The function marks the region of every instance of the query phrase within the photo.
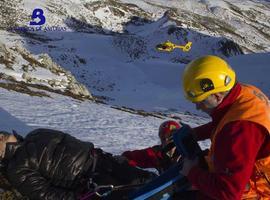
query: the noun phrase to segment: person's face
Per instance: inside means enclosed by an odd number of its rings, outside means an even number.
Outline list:
[[[197,110],[201,110],[206,113],[210,115],[217,106],[221,103],[223,98],[218,94],[213,94],[209,96],[204,100],[200,102],[197,102],[195,103],[196,107]]]
[[[6,144],[8,143],[12,143],[17,142],[17,141],[16,137],[12,134],[7,137],[3,134],[0,133],[0,158],[3,158],[5,154]]]
[[[172,135],[169,134],[160,134],[159,137],[160,137],[161,145],[163,148],[168,144],[169,144],[170,140],[170,136]]]

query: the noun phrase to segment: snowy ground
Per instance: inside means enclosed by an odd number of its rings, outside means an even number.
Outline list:
[[[75,136],[84,140],[91,141],[97,145],[111,152],[117,153],[128,147],[132,148],[145,146],[148,144],[153,144],[157,142],[157,130],[152,127],[158,127],[160,120],[149,117],[147,118],[130,114],[116,110],[104,105],[99,105],[89,102],[81,102],[65,97],[56,95],[51,98],[29,97],[31,96],[11,92],[1,89],[1,119],[2,129],[9,130],[13,129],[24,135],[30,130],[39,127],[45,127],[65,131]]]
[[[4,89],[0,89],[1,98],[0,119],[1,129],[10,131],[14,130],[24,135],[31,130],[40,127],[61,130],[71,134],[76,137],[86,141],[91,141],[98,147],[115,154],[121,153],[123,151],[129,149],[141,148],[156,144],[158,143],[158,127],[163,120],[152,117],[145,117],[128,113],[111,108],[106,105],[89,102],[83,102],[59,95],[50,94],[53,98],[32,97],[27,95],[10,92]],[[197,121],[190,121],[191,126],[199,122]]]

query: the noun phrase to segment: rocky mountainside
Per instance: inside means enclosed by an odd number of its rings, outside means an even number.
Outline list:
[[[176,26],[189,29],[212,36],[219,37],[223,37],[231,40],[240,45],[244,52],[268,52],[270,49],[270,2],[263,0],[229,0],[225,1],[205,0],[170,0],[169,2],[154,0],[145,1],[141,0],[135,0],[136,3],[141,6],[141,8],[154,14],[156,13],[156,18],[159,18],[165,11],[169,11],[169,19],[177,24]],[[130,0],[122,0],[122,2],[135,2]]]
[[[270,5],[269,1],[249,0],[244,1],[238,0],[231,1],[197,0],[171,0],[167,2],[159,0],[148,0],[150,1],[137,0],[133,1],[129,0],[69,0],[65,1],[61,0],[32,1],[28,0],[17,0],[13,1],[1,0],[1,15],[0,20],[2,29],[16,25],[24,26],[29,24],[33,9],[39,7],[43,9],[46,16],[46,23],[52,26],[63,26],[72,30],[79,31],[105,33],[127,33],[137,35],[150,23],[153,28],[152,33],[148,33],[149,37],[153,36],[153,32],[157,31],[170,23],[172,27],[185,30],[186,35],[182,35],[182,40],[191,39],[200,39],[202,34],[219,38],[226,38],[240,45],[244,52],[264,52],[269,51],[270,45]],[[166,36],[170,39],[181,42],[170,30]],[[224,50],[231,45],[220,43]],[[159,23],[166,12],[167,19]],[[128,24],[138,26],[135,28],[127,28]]]
[[[46,54],[42,54],[34,56],[24,48],[20,46],[16,46],[8,47],[4,44],[0,43],[0,87],[28,94],[35,96],[49,96],[45,91],[55,92],[69,96],[79,99],[92,99],[92,96],[88,90],[85,86],[77,82],[76,78],[68,71],[67,71],[52,61],[52,59]]]

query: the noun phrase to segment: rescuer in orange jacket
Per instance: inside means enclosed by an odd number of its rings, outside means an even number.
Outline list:
[[[270,113],[269,100],[260,90],[253,86],[249,85],[245,85],[237,82],[235,73],[231,67],[221,58],[214,56],[203,56],[193,61],[186,66],[183,75],[183,87],[186,98],[196,105],[196,108],[208,113],[213,120],[209,123],[193,129],[193,136],[198,140],[211,139],[211,146],[206,160],[208,164],[208,170],[203,169],[198,165],[197,160],[188,160],[186,159],[181,173],[186,176],[190,182],[199,192],[197,199],[204,196],[208,199],[228,200],[249,199],[270,199]]]

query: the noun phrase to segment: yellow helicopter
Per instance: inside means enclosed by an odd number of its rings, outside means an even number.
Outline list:
[[[192,42],[188,42],[187,44],[183,45],[177,45],[173,43],[168,40],[166,42],[158,44],[156,47],[157,50],[162,51],[172,52],[175,48],[179,48],[180,49],[184,52],[188,52],[191,48],[192,44]]]

